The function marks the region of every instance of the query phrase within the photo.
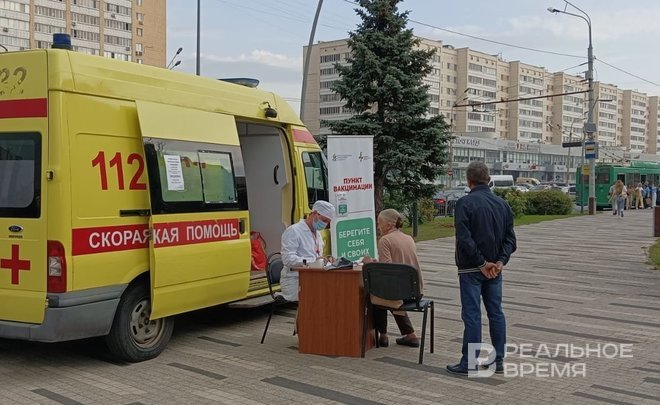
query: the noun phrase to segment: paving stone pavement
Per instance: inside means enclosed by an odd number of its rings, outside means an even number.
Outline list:
[[[328,404],[463,404],[599,403],[620,404],[660,403],[660,272],[646,264],[645,248],[652,243],[653,213],[649,211],[629,211],[622,220],[607,213],[516,227],[520,248],[504,272],[504,305],[508,327],[508,343],[525,344],[536,357],[508,356],[507,361],[519,372],[533,367],[541,375],[503,376],[469,379],[447,375],[445,364],[457,362],[461,345],[462,325],[452,237],[417,244],[425,278],[426,295],[436,300],[436,353],[426,353],[422,367],[417,364],[418,350],[395,345],[368,351],[366,359],[342,358],[298,354],[296,337],[292,336],[293,309],[274,317],[265,344],[259,343],[267,315],[266,309],[252,310],[209,309],[178,317],[174,336],[165,352],[155,360],[136,364],[117,362],[108,358],[98,340],[45,344],[0,339],[0,404]],[[585,347],[596,348],[600,345],[602,354],[617,358],[598,358],[594,352],[587,358],[576,356]],[[615,356],[621,347],[632,348],[632,357]],[[569,377],[567,371],[583,367],[586,375]],[[419,330],[422,315],[414,313],[410,317]],[[395,335],[396,324],[390,318],[390,332]],[[563,345],[573,345],[575,353],[566,352]],[[555,377],[543,377],[554,370]]]

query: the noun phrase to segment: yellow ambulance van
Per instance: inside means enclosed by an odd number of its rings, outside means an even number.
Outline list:
[[[305,216],[316,199],[327,199],[327,178],[321,149],[283,98],[258,89],[154,67],[56,49],[0,53],[0,337],[49,343],[104,335],[111,353],[129,362],[153,358],[163,351],[173,331],[173,315],[268,293],[264,272],[251,272],[250,230],[259,231],[265,240],[268,254],[279,250],[281,234],[287,226]]]

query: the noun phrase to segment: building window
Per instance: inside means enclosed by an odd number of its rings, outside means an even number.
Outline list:
[[[35,14],[37,15],[54,18],[59,19],[64,19],[65,15],[65,11],[63,10],[40,6],[35,6]]]
[[[140,24],[143,23],[144,19],[144,14],[139,12],[137,12],[136,15],[136,19]]]
[[[143,35],[143,29],[141,28],[137,28],[136,30],[136,34],[137,36],[142,37]]]
[[[29,13],[29,4],[21,4],[16,2],[10,1],[0,1],[0,9],[1,9],[18,12]]]
[[[336,62],[340,61],[340,54],[332,54],[330,55],[322,55],[320,58],[320,63]]]

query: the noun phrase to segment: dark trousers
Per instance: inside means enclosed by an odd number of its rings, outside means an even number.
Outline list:
[[[377,307],[373,307],[373,317],[374,327],[380,334],[387,333],[387,316],[388,310]],[[410,320],[407,315],[399,315],[393,314],[393,315],[401,334],[406,335],[414,333],[414,329]]]
[[[464,326],[461,366],[468,368],[468,343],[482,343],[481,304],[482,297],[489,321],[489,330],[492,344],[496,354],[496,362],[501,362],[505,356],[506,326],[505,318],[502,308],[502,273],[494,279],[488,279],[480,272],[473,272],[459,275],[461,305],[462,305],[461,314]]]

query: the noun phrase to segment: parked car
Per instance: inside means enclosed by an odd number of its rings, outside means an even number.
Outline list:
[[[436,211],[436,216],[452,216],[455,208],[456,201],[467,194],[464,187],[460,187],[462,188],[444,190],[439,192],[435,194],[433,198],[434,204]]]
[[[538,191],[550,189],[552,186],[548,184],[539,184],[541,185],[532,186],[534,187],[530,188],[530,191]]]
[[[568,193],[569,197],[574,198],[576,198],[576,187],[575,185],[571,185],[570,184]]]

